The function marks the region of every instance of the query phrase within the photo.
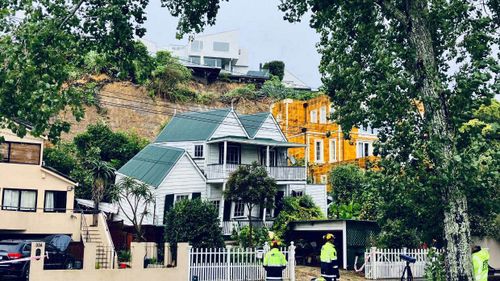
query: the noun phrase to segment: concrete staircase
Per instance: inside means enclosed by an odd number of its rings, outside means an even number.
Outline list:
[[[81,232],[82,240],[85,245],[89,243],[96,244],[97,251],[96,254],[96,269],[110,269],[114,268],[117,264],[117,257],[111,237],[108,229],[106,220],[103,214],[99,214],[98,224],[95,226],[88,224],[92,222],[92,215],[87,215],[82,218],[82,225]]]

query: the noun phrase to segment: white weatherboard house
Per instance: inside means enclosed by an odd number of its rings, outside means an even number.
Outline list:
[[[287,149],[305,146],[288,142],[272,114],[266,112],[249,115],[239,115],[232,109],[222,109],[204,112],[192,112],[175,115],[153,143],[147,146],[117,171],[116,182],[126,175],[150,185],[156,199],[149,212],[151,214],[144,220],[144,224],[160,226],[164,224],[164,215],[178,200],[200,198],[213,202],[218,208],[224,234],[230,234],[236,223],[243,225],[247,222],[248,211],[242,203],[224,200],[223,192],[230,174],[241,165],[248,165],[255,161],[266,167],[269,175],[275,179],[280,190],[276,196],[276,207],[273,211],[260,208],[254,208],[252,215],[256,220],[269,226],[280,211],[283,196],[309,194],[326,214],[326,185],[308,185],[306,181],[306,166],[290,166]],[[117,214],[127,224],[131,224],[123,215]]]

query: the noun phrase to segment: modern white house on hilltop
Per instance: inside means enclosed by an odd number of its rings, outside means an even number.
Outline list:
[[[246,74],[248,70],[248,53],[246,49],[240,48],[239,41],[239,35],[238,31],[235,30],[205,35],[198,35],[186,45],[174,45],[169,47],[169,51],[171,51],[173,55],[181,59],[181,62],[189,65],[213,67],[219,68],[228,72]]]
[[[275,179],[280,189],[276,197],[276,207],[273,211],[262,208],[254,208],[252,215],[256,220],[269,226],[280,211],[283,197],[292,195],[299,196],[308,193],[326,214],[326,185],[308,185],[306,181],[306,166],[290,166],[287,150],[291,148],[304,147],[303,144],[289,143],[272,115],[266,112],[249,115],[239,115],[232,109],[222,109],[205,112],[192,112],[175,115],[153,143],[147,146],[117,171],[116,181],[120,181],[125,176],[132,177],[149,185],[155,196],[155,203],[150,206],[149,215],[142,224],[160,226],[164,225],[164,213],[180,200],[199,198],[210,201],[219,209],[219,215],[224,234],[230,234],[234,226],[247,224],[248,211],[242,203],[224,200],[223,195],[229,175],[240,166],[257,162],[266,167],[269,175]],[[124,220],[124,224],[131,224],[124,215],[119,213],[117,217]]]

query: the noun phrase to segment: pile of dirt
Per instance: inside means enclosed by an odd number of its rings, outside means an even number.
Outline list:
[[[321,277],[320,276],[320,271],[319,267],[300,266],[296,266],[296,281],[309,281],[315,278]],[[347,271],[341,270],[340,275],[341,273],[341,280],[344,281],[359,281],[366,280],[363,276],[355,273],[351,271]]]

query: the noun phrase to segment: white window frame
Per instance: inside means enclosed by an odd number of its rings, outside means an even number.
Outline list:
[[[204,145],[202,144],[198,144],[194,145],[194,158],[195,158],[199,159],[204,158]],[[197,147],[201,147],[201,156],[199,155],[197,155]]]
[[[187,199],[190,200],[191,198],[191,193],[181,193],[177,194],[174,194],[174,205],[181,200],[183,199],[178,199],[179,197],[183,197],[187,196]],[[184,199],[186,199],[185,197]]]
[[[247,212],[245,203],[244,203],[241,201],[236,201],[231,205],[233,205],[232,212],[232,218],[242,218],[246,217]],[[238,204],[241,204],[243,209],[243,214],[241,215],[236,215],[236,208]]]
[[[357,158],[361,158],[368,157],[373,155],[373,146],[372,148],[373,143],[369,141],[358,141],[356,144],[356,154]],[[366,156],[365,153],[365,145],[368,145],[368,153]]]
[[[319,123],[322,124],[326,124],[327,122],[327,110],[326,106],[321,106],[320,110]]]
[[[337,144],[336,139],[330,139],[329,142],[329,162],[332,163],[337,161]]]
[[[310,113],[310,122],[313,123],[318,123],[318,114],[317,110],[311,110]]]
[[[317,163],[324,163],[324,145],[323,140],[319,139],[316,139],[314,142],[314,162]],[[320,159],[318,159],[318,149],[317,144],[320,143],[320,155],[319,153]]]

